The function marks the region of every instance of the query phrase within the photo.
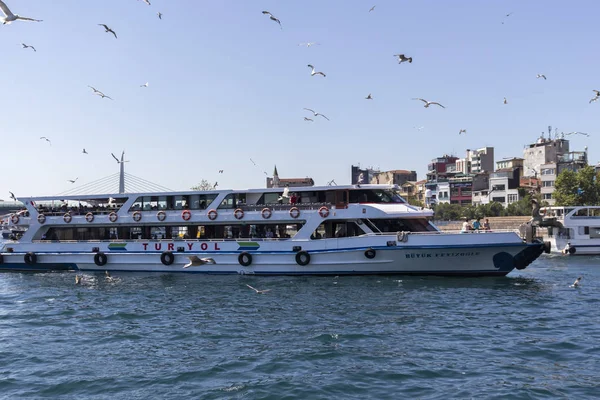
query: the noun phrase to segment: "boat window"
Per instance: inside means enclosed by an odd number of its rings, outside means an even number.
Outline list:
[[[231,193],[226,196],[218,207],[220,209],[232,209],[242,205],[245,204],[246,200],[246,195],[243,193]]]
[[[157,200],[159,210],[166,210],[167,208],[167,196],[158,196],[158,202]]]
[[[589,235],[591,239],[595,239],[600,238],[600,227],[589,227]]]
[[[311,239],[333,238],[352,237],[362,235],[366,233],[355,221],[341,220],[327,220],[320,224],[318,228],[311,234]]]
[[[356,190],[350,190],[349,202],[352,203],[407,203],[400,195],[397,191],[390,189],[360,189]]]
[[[140,210],[142,209],[143,199],[142,197],[138,197],[131,207],[130,210],[136,211],[134,210]]]
[[[431,225],[427,219],[423,218],[412,218],[410,219],[372,219],[366,220],[369,227],[375,226],[375,229],[372,228],[373,231],[378,231],[384,233],[394,233],[399,231],[418,232],[429,232],[436,231],[435,226]]]

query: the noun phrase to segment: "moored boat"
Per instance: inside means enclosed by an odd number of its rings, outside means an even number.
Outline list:
[[[26,209],[9,217],[9,225],[26,229],[20,239],[7,241],[2,246],[0,270],[54,270],[230,273],[266,275],[415,274],[482,276],[504,276],[515,268],[524,269],[544,251],[544,243],[530,235],[527,242],[514,231],[502,231],[471,233],[441,232],[431,223],[432,211],[409,205],[399,194],[398,187],[393,185],[349,185],[339,186],[172,192],[141,193],[21,198]],[[193,263],[188,269],[183,267],[201,258],[212,258],[212,263]]]
[[[600,255],[600,206],[582,206],[562,207],[554,206],[552,207],[545,207],[540,210],[546,228],[540,231],[544,241],[551,243],[551,252],[569,255]],[[553,224],[548,224],[549,220]]]

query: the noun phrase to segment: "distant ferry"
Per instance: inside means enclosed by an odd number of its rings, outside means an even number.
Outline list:
[[[600,255],[600,206],[574,206],[572,207],[545,207],[540,210],[540,214],[544,216],[545,221],[551,220],[556,221],[555,226],[550,226],[542,230],[544,240],[550,242],[552,252],[570,255]]]
[[[289,275],[400,274],[479,276],[504,276],[515,268],[524,269],[544,251],[544,243],[533,238],[527,242],[513,231],[469,233],[444,233],[431,223],[433,211],[409,205],[400,195],[397,185],[348,185],[341,186],[286,188],[140,193],[20,198],[26,209],[9,216],[9,226],[25,230],[20,238],[10,238],[0,246],[0,270],[49,270],[183,272],[222,274]]]

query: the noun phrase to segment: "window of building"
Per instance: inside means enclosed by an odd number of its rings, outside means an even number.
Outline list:
[[[552,198],[552,193],[544,193],[543,195],[543,199],[546,200],[551,200]]]
[[[492,199],[492,203],[493,202],[505,203],[506,201],[505,197],[493,197]]]
[[[553,168],[545,168],[541,170],[541,175],[555,175],[555,169]]]
[[[507,195],[508,203],[510,204],[518,201],[518,194],[509,194]]]
[[[542,181],[542,186],[545,187],[554,187],[555,181]]]
[[[505,189],[505,184],[500,184],[498,185],[493,185],[492,189],[498,191],[504,191]]]

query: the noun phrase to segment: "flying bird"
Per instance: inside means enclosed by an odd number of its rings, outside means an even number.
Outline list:
[[[13,192],[9,191],[10,197],[12,199],[14,200],[12,201],[17,201],[17,199],[14,194]]]
[[[326,77],[326,75],[322,72],[316,72],[314,66],[309,64],[308,67],[312,69],[311,74],[311,76],[320,75],[324,76],[322,77]]]
[[[93,90],[93,94],[96,95],[100,96],[102,98],[109,98],[107,99],[113,100],[112,98],[106,95],[102,92],[93,87],[88,85],[88,87],[89,87]]]
[[[24,50],[25,49],[30,48],[35,52],[37,51],[34,46],[28,45],[24,43],[21,43],[21,44]]]
[[[570,287],[571,287],[575,288],[580,286],[580,281],[581,283],[582,278],[583,277],[579,276]]]
[[[74,184],[78,179],[78,177],[73,180],[67,180],[71,183]]]
[[[297,45],[300,46],[306,46],[308,48],[314,45],[321,45],[318,43],[312,42],[309,42],[305,43],[301,43]]]
[[[364,99],[371,100],[373,99],[371,94],[370,94],[366,97],[364,97],[366,98]]]
[[[503,104],[507,104],[508,103],[506,97],[504,97],[503,102]]]
[[[370,8],[369,12],[375,11],[374,10],[376,6],[375,4],[374,6]]]
[[[116,161],[116,162],[120,164],[122,161],[117,158],[112,152],[111,155]]]
[[[221,169],[222,170],[220,170],[217,172],[221,174],[225,171]]]
[[[216,189],[218,185],[218,180],[217,182],[215,182],[214,186],[213,184],[213,189]]]
[[[314,120],[310,118],[306,117],[304,117],[304,121],[310,122],[314,122]]]
[[[212,258],[200,258],[197,256],[188,256],[188,257],[190,261],[189,263],[183,266],[183,268],[187,268],[197,266],[201,266],[207,264],[216,264],[216,261]]]
[[[105,32],[108,33],[112,33],[116,39],[117,37],[117,36],[115,32],[105,24],[98,24],[99,26],[103,26],[105,28]]]
[[[513,12],[511,12],[505,15],[505,19],[509,17],[509,16],[513,14]],[[502,21],[502,24],[504,24],[504,21]]]
[[[413,128],[419,130],[417,131],[422,131],[424,128],[424,126],[420,126],[420,127],[413,126]]]
[[[583,135],[588,137],[591,136],[587,133],[576,131],[572,132],[566,133],[564,134],[565,136],[577,134]]]
[[[459,135],[463,133],[465,133],[466,135],[467,131],[466,129],[460,129],[459,131]]]
[[[40,137],[40,140],[44,140],[47,141],[51,146],[51,140],[46,137],[42,136],[44,137]]]
[[[157,15],[159,19],[162,19],[162,15],[164,15],[160,12],[157,12]]]
[[[257,165],[253,159],[251,157],[250,160],[256,167]]]
[[[268,15],[271,20],[277,22],[280,26],[281,30],[282,28],[280,20],[273,16],[270,12],[266,11],[262,11],[263,14]]]
[[[151,5],[150,0],[143,0],[144,2],[145,3],[150,6]]]
[[[443,108],[445,108],[444,106],[437,102],[430,102],[424,99],[420,98],[413,98],[413,100],[419,100],[425,103],[424,107],[427,108],[431,105],[437,105]]]
[[[600,100],[600,91],[596,90],[594,90],[592,91],[596,93],[596,94],[594,98],[593,98],[588,102],[591,103],[597,101],[599,98]]]
[[[140,85],[140,87],[146,87],[146,89],[149,85],[149,83],[147,82],[144,84]]]
[[[312,112],[314,117],[321,116],[327,120],[329,121],[329,118],[324,115],[313,110],[311,109],[305,108],[303,109],[311,112]]]
[[[547,79],[545,75],[543,74],[537,74],[537,78],[539,79],[540,78],[544,78],[545,81]]]
[[[413,58],[411,57],[407,57],[403,54],[396,54],[398,55],[394,55],[394,57],[398,57],[398,63],[400,64],[407,61],[410,63],[412,63]]]
[[[4,1],[0,0],[0,9],[5,16],[4,17],[0,17],[0,21],[4,24],[10,24],[14,21],[21,20],[25,21],[42,22],[42,20],[41,20],[25,17],[20,16],[16,14],[13,14],[6,4],[5,5]]]
[[[84,147],[82,153],[84,154],[88,154],[88,153]]]
[[[272,289],[270,289],[260,290],[253,287],[247,284],[246,285],[247,287],[253,290],[258,294],[264,294],[269,291]]]

